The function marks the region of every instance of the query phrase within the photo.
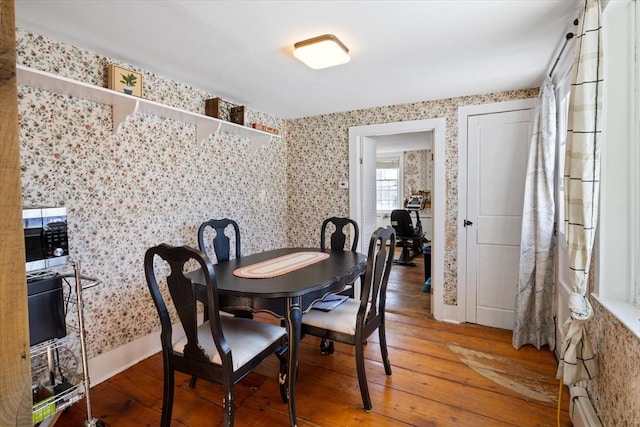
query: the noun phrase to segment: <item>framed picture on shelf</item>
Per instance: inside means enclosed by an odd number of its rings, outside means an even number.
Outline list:
[[[222,99],[218,97],[214,98],[208,99],[205,100],[205,115],[216,118],[220,118],[222,117],[221,113],[221,109]]]
[[[108,88],[118,92],[140,97],[142,97],[142,92],[143,78],[142,74],[118,66],[114,64],[110,64],[108,68]]]

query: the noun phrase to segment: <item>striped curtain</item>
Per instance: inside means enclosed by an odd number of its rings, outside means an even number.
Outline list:
[[[601,6],[599,0],[586,0],[584,6],[577,35],[571,89],[564,178],[565,194],[565,224],[568,258],[573,290],[569,300],[570,317],[563,326],[564,338],[557,375],[568,385],[595,377],[598,372],[596,357],[585,326],[594,313],[587,295],[593,245],[598,216],[603,86],[603,55],[601,37]]]

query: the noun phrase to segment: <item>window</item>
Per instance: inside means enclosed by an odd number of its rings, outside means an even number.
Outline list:
[[[401,164],[399,156],[392,158],[378,158],[376,166],[376,201],[377,211],[391,211],[400,207],[401,187]]]
[[[637,166],[640,161],[638,143],[640,124],[638,98],[638,89],[640,85],[640,72],[636,58],[636,46],[640,46],[640,35],[635,24],[640,16],[640,11],[633,0],[609,1],[603,13],[603,28],[605,92],[603,101],[604,141],[602,148],[600,209],[597,240],[596,265],[598,273],[594,279],[596,286],[596,296],[600,303],[640,338],[640,327],[638,321],[640,314],[640,225],[637,220],[640,210],[640,176]]]
[[[632,110],[632,126],[631,133],[632,139],[630,140],[631,150],[630,160],[632,176],[631,177],[633,184],[630,192],[631,214],[633,229],[633,245],[632,250],[633,258],[631,263],[634,269],[632,276],[632,287],[634,288],[633,303],[635,307],[640,309],[640,228],[637,221],[640,214],[640,172],[637,166],[640,162],[640,149],[638,146],[638,140],[640,136],[640,66],[639,62],[640,58],[640,32],[637,26],[640,18],[640,8],[634,0],[633,7],[635,10],[634,41],[634,54],[633,67],[635,86],[631,92],[633,101]]]
[[[557,131],[556,136],[557,140],[556,165],[555,173],[556,191],[555,201],[556,215],[557,253],[557,259],[556,286],[564,286],[564,290],[559,292],[569,291],[571,281],[569,273],[565,232],[564,179],[565,156],[569,107],[571,71],[571,66],[568,65],[564,75],[555,86]],[[561,316],[566,317],[564,307],[559,307],[558,311]],[[561,304],[567,305],[566,301],[562,300]]]
[[[565,229],[564,218],[565,213],[564,208],[564,181],[563,177],[564,173],[566,148],[567,130],[570,92],[569,88],[570,84],[570,73],[563,81],[558,84],[556,88],[557,118],[557,141],[556,174],[556,187],[558,191],[555,202],[557,215],[556,221],[559,240],[559,244],[566,244],[564,236]]]

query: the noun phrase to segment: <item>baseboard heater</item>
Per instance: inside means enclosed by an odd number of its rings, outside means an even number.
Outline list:
[[[574,427],[604,427],[594,408],[589,397],[586,389],[582,387],[570,387],[570,406],[569,410],[572,423]]]

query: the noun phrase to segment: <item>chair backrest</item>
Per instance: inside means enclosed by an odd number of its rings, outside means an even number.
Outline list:
[[[350,237],[353,239],[350,248],[351,251],[355,252],[357,247],[359,236],[359,228],[357,223],[353,219],[340,217],[330,217],[323,221],[321,229],[321,237],[320,246],[322,250],[327,249],[326,244],[326,237],[327,231],[331,231],[328,226],[331,224],[336,228],[330,236],[330,248],[338,250],[341,249],[345,250],[345,246],[348,242],[347,239],[347,235],[344,230],[346,226],[352,225],[348,232]]]
[[[156,273],[167,276],[160,282],[167,287],[171,298],[171,303],[175,309],[187,339],[183,352],[183,357],[208,362],[208,357],[198,341],[197,326],[198,328],[196,289],[194,284],[190,278],[186,276],[188,268],[195,261],[203,273],[207,295],[209,320],[215,345],[224,362],[230,357],[230,350],[222,332],[218,307],[217,285],[212,264],[204,253],[187,246],[174,247],[164,244],[146,250],[144,263],[145,275],[150,292],[159,315],[162,328],[161,335],[162,351],[168,355],[173,355],[172,323],[167,305],[160,288]],[[157,257],[165,261],[169,269],[157,262]]]
[[[408,210],[398,209],[400,210],[393,210],[391,213],[391,225],[395,230],[398,238],[405,237],[414,236],[416,233]]]
[[[363,325],[364,330],[362,332],[364,337],[368,336],[383,321],[386,302],[386,293],[388,281],[393,262],[396,235],[395,231],[390,225],[385,228],[379,227],[371,236],[368,252],[367,265],[362,281],[361,296],[360,307],[358,313],[357,325]]]
[[[231,246],[229,235],[225,234],[225,230],[230,226],[233,228],[235,244],[235,258],[241,258],[241,246],[240,231],[237,223],[231,219],[225,218],[223,219],[211,219],[201,224],[198,231],[198,243],[200,251],[207,253],[206,247],[207,243],[205,240],[205,233],[208,228],[212,228],[215,232],[212,244],[215,257],[218,262],[230,260]],[[212,258],[210,253],[207,255]]]

